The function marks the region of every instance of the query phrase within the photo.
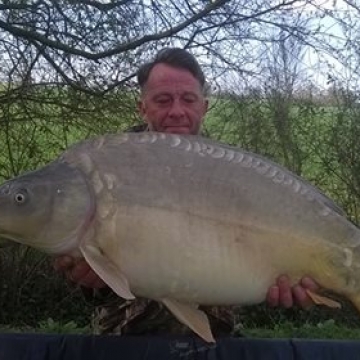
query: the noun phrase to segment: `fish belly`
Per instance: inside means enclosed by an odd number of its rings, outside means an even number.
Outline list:
[[[135,295],[155,299],[170,298],[203,304],[216,305],[257,303],[264,300],[267,289],[275,279],[275,275],[278,270],[275,260],[264,246],[256,229],[246,231],[231,224],[223,223],[205,218],[194,218],[186,214],[175,213],[161,209],[137,208],[121,210],[117,218],[116,234],[118,240],[103,249],[109,249],[108,255],[119,267],[128,279],[131,289]]]

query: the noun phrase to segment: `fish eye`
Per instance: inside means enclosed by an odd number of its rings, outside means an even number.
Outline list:
[[[20,190],[15,193],[14,198],[15,202],[19,205],[25,204],[28,198],[28,195],[26,190]]]

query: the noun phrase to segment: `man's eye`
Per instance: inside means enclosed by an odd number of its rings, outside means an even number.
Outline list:
[[[187,96],[189,97],[184,97],[183,100],[187,103],[194,103],[196,100],[197,99],[191,96]]]
[[[160,104],[165,104],[169,102],[170,101],[169,98],[159,98],[155,101]]]

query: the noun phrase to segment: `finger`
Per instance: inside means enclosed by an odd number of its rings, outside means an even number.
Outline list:
[[[65,271],[71,269],[74,265],[74,261],[72,257],[65,255],[56,258],[53,263],[53,268],[54,266],[55,271]]]
[[[271,286],[268,291],[267,294],[266,300],[268,305],[271,307],[277,307],[279,304],[279,290],[278,286]]]
[[[80,283],[88,274],[92,270],[85,260],[81,260],[83,261],[79,261],[70,271],[70,276],[69,278],[73,281],[77,283]]]
[[[301,279],[300,283],[303,288],[311,290],[315,292],[319,290],[320,290],[320,286],[311,278],[307,276],[306,276]]]
[[[278,279],[277,284],[279,288],[279,305],[285,308],[291,308],[293,305],[293,299],[291,285],[288,277],[286,276],[280,276]]]
[[[306,291],[303,287],[299,285],[295,285],[292,290],[294,299],[297,305],[298,305],[305,310],[309,310],[314,304],[310,297],[307,295]]]
[[[106,286],[105,282],[95,273],[85,260],[83,260],[78,263],[73,269],[70,273],[68,277],[74,282],[79,284],[79,285],[91,288],[101,288]]]

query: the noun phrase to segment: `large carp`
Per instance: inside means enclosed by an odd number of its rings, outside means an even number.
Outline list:
[[[260,303],[265,299],[267,290],[279,274],[288,274],[294,284],[305,274],[314,278],[321,286],[347,296],[359,309],[360,279],[359,259],[360,231],[331,200],[310,184],[278,165],[260,156],[195,136],[168,135],[150,132],[138,134],[112,134],[84,141],[74,145],[45,167],[5,182],[0,188],[0,236],[37,248],[50,254],[70,254],[84,257],[98,275],[121,297],[128,299],[143,297],[162,302],[180,320],[207,341],[214,341],[206,314],[198,309],[198,305],[235,305]],[[312,293],[314,301],[327,303],[327,299]]]

